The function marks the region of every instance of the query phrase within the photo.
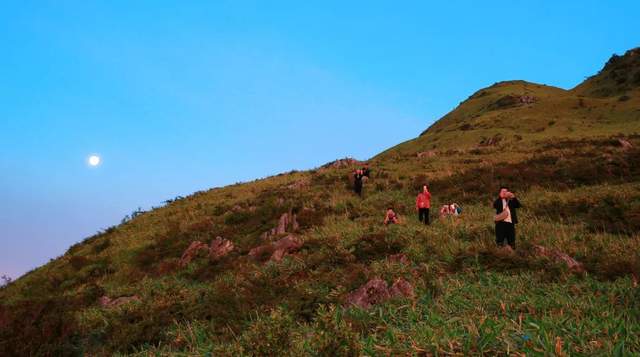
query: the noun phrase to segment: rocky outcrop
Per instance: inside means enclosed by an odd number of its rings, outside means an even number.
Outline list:
[[[577,273],[581,273],[585,271],[583,264],[579,262],[565,253],[560,251],[556,249],[552,249],[544,247],[539,245],[535,245],[534,250],[537,256],[540,256],[548,258],[557,263],[565,263],[569,270]]]
[[[633,146],[629,141],[625,139],[619,138],[618,141],[619,145],[621,146],[623,150],[628,150],[633,148]]]
[[[282,260],[283,257],[300,249],[303,245],[302,240],[296,236],[292,235],[288,235],[280,240],[253,248],[249,253],[250,256],[258,260],[262,260],[269,256],[269,260],[278,262]]]
[[[323,168],[345,168],[352,167],[357,165],[361,165],[363,162],[356,160],[352,158],[346,158],[342,159],[339,159],[328,163],[320,167]]]
[[[299,190],[309,186],[310,182],[311,181],[307,178],[303,178],[303,179],[298,180],[288,185],[287,186],[288,189],[293,190]]]
[[[99,303],[102,307],[107,308],[112,308],[120,306],[135,301],[139,302],[142,300],[136,295],[132,295],[134,296],[124,296],[113,299],[108,297],[109,296],[103,296],[99,299]]]
[[[401,278],[396,279],[390,288],[384,279],[374,278],[369,281],[364,285],[359,288],[348,295],[346,299],[346,305],[357,306],[364,309],[367,309],[373,306],[384,302],[392,298],[397,298],[402,297],[412,299],[415,297],[413,286],[408,282]]]
[[[379,278],[374,278],[358,289],[348,295],[346,300],[346,304],[360,307],[364,309],[368,309],[372,306],[383,302],[391,297],[386,281]]]
[[[524,95],[520,97],[520,103],[525,104],[532,104],[536,102],[537,101],[536,97],[528,95]]]
[[[286,255],[294,252],[300,249],[304,245],[301,239],[293,235],[288,235],[273,244],[274,251],[270,259],[274,261],[279,261]]]
[[[410,299],[415,299],[415,294],[413,286],[407,281],[401,278],[395,280],[390,289],[390,293],[392,297],[402,297]]]
[[[500,134],[496,134],[495,136],[490,138],[482,137],[481,142],[480,140],[479,146],[494,146],[501,142],[502,141],[502,137]]]
[[[232,242],[221,237],[218,237],[213,240],[209,246],[202,242],[197,241],[192,242],[184,252],[179,262],[180,267],[186,267],[191,261],[197,257],[202,257],[209,256],[210,260],[214,262],[229,254],[235,247]]]
[[[419,152],[417,153],[417,157],[420,158],[429,158],[437,156],[437,151],[435,150],[428,150],[430,151]]]
[[[260,237],[264,240],[268,240],[269,238],[289,232],[290,233],[297,232],[299,228],[299,225],[297,221],[297,215],[292,211],[287,212],[289,213],[285,213],[280,216],[277,226],[268,231],[263,233]]]
[[[410,265],[410,261],[408,257],[405,254],[401,253],[397,253],[399,254],[394,254],[387,257],[389,258],[387,258],[389,262],[407,265]]]
[[[193,241],[185,251],[182,256],[179,263],[182,267],[186,266],[196,257],[202,254],[205,255],[209,253],[209,248],[206,244],[199,241]]]
[[[234,245],[231,241],[224,239],[221,237],[217,237],[216,239],[212,240],[211,244],[209,248],[209,256],[212,261],[217,261],[228,254],[235,249]]]

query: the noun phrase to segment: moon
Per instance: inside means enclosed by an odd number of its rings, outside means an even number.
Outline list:
[[[101,158],[97,155],[91,155],[88,159],[88,164],[93,167],[94,167],[98,166],[101,162]]]

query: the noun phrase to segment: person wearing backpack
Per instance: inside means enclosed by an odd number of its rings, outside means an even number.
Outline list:
[[[493,207],[496,211],[495,220],[496,244],[499,246],[504,246],[505,240],[512,249],[515,249],[515,226],[518,222],[517,213],[517,209],[521,207],[519,200],[515,196],[507,187],[504,186],[499,189],[499,197],[494,202]]]
[[[430,225],[430,219],[429,215],[431,199],[431,194],[428,189],[427,185],[424,185],[421,193],[419,193],[416,199],[416,209],[418,212],[419,221],[425,223],[423,224]]]

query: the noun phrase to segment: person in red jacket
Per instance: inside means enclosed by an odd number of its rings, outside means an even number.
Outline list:
[[[431,194],[428,189],[427,185],[424,185],[421,193],[417,195],[416,202],[416,209],[418,212],[420,222],[424,222],[426,225],[430,225],[430,219],[429,214],[431,199]]]

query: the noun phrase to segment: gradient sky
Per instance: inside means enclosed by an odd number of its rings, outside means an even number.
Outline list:
[[[416,135],[478,89],[500,80],[521,79],[569,88],[598,71],[611,55],[640,45],[640,1],[508,1],[500,2],[458,1],[436,2],[418,1],[112,1],[7,1],[0,3],[0,273],[15,277],[64,253],[69,246],[113,224],[138,207],[146,209],[178,195],[291,170],[312,168],[342,156],[366,158]],[[104,165],[90,169],[85,161],[92,152],[102,155]]]

